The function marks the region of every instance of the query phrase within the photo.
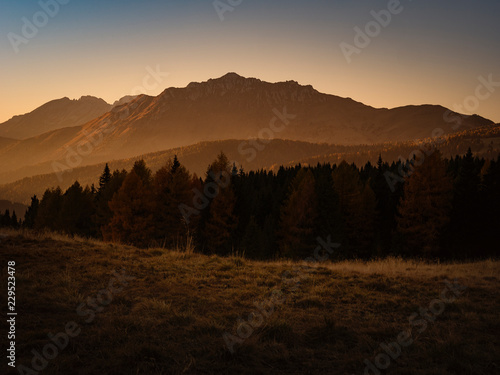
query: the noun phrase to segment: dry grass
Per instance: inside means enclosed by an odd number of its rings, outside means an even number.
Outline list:
[[[456,279],[468,289],[421,333],[411,332],[416,341],[405,349],[384,373],[395,374],[500,374],[499,272],[500,262],[492,260],[476,263],[438,264],[392,259],[369,262],[322,263],[308,271],[300,271],[301,264],[287,261],[275,262],[253,262],[238,256],[225,258],[161,249],[140,250],[136,248],[53,234],[9,231],[7,238],[0,238],[1,278],[6,281],[6,261],[16,260],[18,318],[17,323],[17,363],[30,366],[32,349],[41,351],[49,341],[47,334],[60,332],[68,321],[78,322],[82,332],[51,362],[42,374],[239,374],[363,374],[365,357],[371,360],[380,352],[380,343],[393,341],[402,330],[411,330],[408,317],[440,296],[446,279]],[[255,309],[254,302],[268,301],[273,290],[280,290],[287,299],[240,345],[236,345],[234,355],[227,350],[222,336],[225,331],[236,335],[238,318],[246,319]],[[134,277],[90,323],[76,313],[77,307],[106,288],[114,272],[122,270]],[[301,278],[300,284],[288,284],[281,276],[286,271]]]

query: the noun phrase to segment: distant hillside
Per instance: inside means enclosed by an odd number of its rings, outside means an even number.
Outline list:
[[[109,111],[113,107],[102,99],[90,96],[84,96],[77,100],[72,100],[66,97],[51,101],[26,114],[15,116],[9,120],[0,124],[0,136],[18,139],[24,139],[37,136],[41,134],[62,128],[71,127],[84,124],[93,119]]]
[[[1,137],[0,138],[0,151],[2,148],[6,148],[9,146],[18,142],[17,140],[11,138]]]
[[[396,161],[401,157],[408,159],[412,151],[417,150],[433,140],[429,139],[414,141],[352,146],[321,144],[276,139],[266,144],[258,143],[263,149],[259,152],[245,140],[234,140],[203,142],[190,146],[171,149],[130,158],[109,161],[110,169],[130,169],[136,160],[144,158],[149,168],[156,171],[175,155],[191,172],[203,177],[210,162],[222,151],[239,166],[243,167],[245,171],[264,169],[276,171],[281,165],[288,166],[299,164],[338,163],[343,160],[361,165],[369,161],[375,164],[380,154],[385,161]],[[32,176],[0,186],[0,199],[6,199],[27,204],[33,194],[41,195],[47,187],[60,186],[64,190],[77,180],[83,185],[97,184],[98,179],[104,168],[105,162],[93,165],[76,168],[71,171],[60,173],[61,181],[55,173]],[[458,154],[464,154],[470,146],[476,155],[495,159],[500,153],[500,124],[469,130],[446,136],[438,145],[444,156],[449,158]],[[253,147],[255,154],[249,152]],[[247,153],[239,153],[243,149]]]
[[[468,130],[446,136],[443,140],[437,143],[430,138],[417,141],[399,142],[368,146],[364,145],[355,148],[353,147],[348,150],[298,159],[294,159],[284,166],[293,166],[299,163],[306,165],[315,165],[318,163],[334,163],[338,164],[343,160],[360,165],[370,162],[375,164],[380,154],[384,161],[397,161],[401,157],[404,159],[410,159],[413,151],[424,153],[427,146],[431,144],[438,148],[442,153],[444,158],[451,158],[456,156],[465,154],[470,147],[476,157],[483,157],[490,160],[498,157],[500,153],[500,124],[495,125]],[[269,169],[276,170],[280,165],[274,165]]]
[[[3,214],[7,209],[9,210],[11,215],[14,211],[15,211],[18,218],[24,217],[23,216],[27,209],[27,206],[19,203],[15,203],[10,201],[4,200],[0,200],[0,214]]]
[[[52,160],[67,164],[67,159],[73,154],[83,155],[77,166],[90,165],[116,159],[130,158],[142,154],[209,141],[225,139],[270,138],[309,142],[351,145],[390,142],[400,142],[429,137],[435,128],[442,128],[449,132],[453,131],[452,123],[446,122],[445,118],[456,116],[443,107],[434,105],[409,106],[392,109],[377,109],[351,99],[320,93],[311,86],[304,86],[294,81],[271,83],[254,78],[244,78],[232,72],[222,77],[199,83],[192,83],[184,88],[168,88],[156,97],[142,95],[91,120],[82,126],[55,130],[0,149],[0,173],[10,172],[3,175],[3,182],[43,173],[50,173]],[[462,130],[492,124],[489,120],[475,115],[463,117]],[[291,153],[287,158],[296,157]]]
[[[225,152],[229,159],[236,162],[238,166],[242,165],[245,170],[269,169],[273,165],[286,164],[292,160],[306,158],[321,154],[326,154],[350,149],[351,147],[282,140],[274,140],[267,144],[263,150],[256,153],[255,159],[248,161],[249,155],[239,153],[238,149],[244,140],[227,140],[223,141],[203,142],[190,146],[177,148],[159,152],[151,153],[131,158],[109,161],[109,165],[112,170],[119,169],[130,169],[136,160],[144,158],[149,168],[155,171],[164,165],[168,159],[177,154],[179,161],[193,173],[203,177],[210,162],[214,160],[221,151]],[[42,194],[46,188],[58,186],[66,190],[76,179],[83,185],[97,184],[98,178],[104,168],[105,163],[94,164],[94,165],[76,168],[71,171],[60,174],[62,182],[56,173],[52,173],[28,177],[0,186],[0,198],[10,199],[21,202],[29,202],[30,197],[34,194]],[[250,148],[246,142],[246,149]]]

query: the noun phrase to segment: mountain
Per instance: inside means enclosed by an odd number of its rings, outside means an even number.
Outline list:
[[[109,111],[113,107],[102,99],[90,96],[83,96],[77,100],[72,100],[66,97],[59,99],[53,100],[24,115],[15,116],[9,120],[0,124],[0,136],[18,139],[24,139],[40,135],[60,128],[71,127],[84,124],[93,119]]]
[[[128,158],[147,153],[201,142],[228,139],[269,138],[348,145],[399,142],[430,137],[436,128],[442,128],[447,133],[453,132],[453,123],[446,122],[445,117],[459,116],[440,106],[433,105],[409,106],[392,109],[377,109],[351,99],[320,93],[311,86],[303,86],[294,81],[270,83],[254,78],[244,78],[232,72],[222,77],[199,83],[190,83],[186,88],[168,88],[156,97],[141,95],[121,105],[117,105],[105,113],[80,126],[55,130],[0,148],[0,174],[12,173],[17,178],[26,176],[99,163],[111,160]],[[461,129],[473,128],[493,123],[488,120],[475,115],[464,117]],[[58,167],[54,168],[53,161],[58,161]],[[244,154],[246,149],[236,150]]]
[[[17,141],[17,140],[11,138],[1,137],[0,138],[0,150],[8,147],[18,142]]]
[[[112,106],[113,107],[119,106],[127,103],[131,101],[137,97],[137,95],[133,96],[132,95],[128,95],[121,98],[120,99],[115,101]]]
[[[101,117],[86,124],[84,128],[87,133],[96,133],[101,128],[113,129],[112,136],[106,136],[94,151],[104,155],[122,157],[205,141],[224,139],[267,138],[271,137],[284,139],[341,144],[368,144],[409,140],[429,137],[436,128],[451,129],[451,125],[444,120],[447,108],[429,105],[403,107],[392,109],[376,109],[350,99],[320,93],[311,86],[303,86],[293,81],[270,83],[253,78],[244,78],[232,72],[220,78],[200,83],[192,83],[184,88],[169,88],[156,97],[141,96]],[[472,116],[465,119],[463,125],[473,127],[492,123],[478,116]],[[74,147],[82,138],[69,143]],[[282,121],[281,117],[288,116]]]

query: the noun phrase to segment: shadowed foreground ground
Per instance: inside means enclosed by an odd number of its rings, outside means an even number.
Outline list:
[[[18,374],[213,374],[365,374],[365,359],[388,368],[380,373],[397,374],[500,374],[499,261],[487,261],[478,263],[433,265],[393,259],[367,263],[359,262],[323,263],[309,271],[300,268],[300,263],[282,262],[267,263],[251,261],[236,257],[226,258],[154,249],[142,250],[130,247],[49,235],[25,235],[11,232],[9,237],[0,239],[1,277],[5,285],[2,289],[2,301],[6,300],[7,261],[16,261],[16,371],[7,366],[8,359],[3,354],[1,373]],[[399,336],[412,343],[398,351],[394,344],[385,350],[380,345],[397,341]],[[445,280],[456,280],[457,285],[467,287],[440,295],[446,286]],[[6,319],[2,318],[2,351],[7,352],[6,334],[8,330]],[[226,331],[226,341],[234,345],[232,354],[222,337]],[[440,304],[442,296],[455,301]],[[259,311],[254,303],[261,307],[261,312],[249,317],[250,313]],[[434,312],[425,312],[433,301]],[[378,370],[373,367],[366,374],[376,374]],[[39,355],[32,364],[33,350]],[[7,310],[3,302],[2,313],[4,317]]]

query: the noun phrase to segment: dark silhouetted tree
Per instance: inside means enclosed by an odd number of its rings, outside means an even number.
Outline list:
[[[0,222],[0,226],[5,227],[10,227],[11,225],[11,219],[10,210],[8,209],[7,208],[1,218]]]
[[[91,219],[94,212],[93,200],[93,196],[88,185],[84,190],[77,180],[72,186],[67,189],[63,196],[62,204],[60,213],[61,223],[61,229],[68,234],[76,234],[84,236],[90,236],[92,224]]]
[[[118,191],[109,202],[109,206],[113,214],[110,223],[104,227],[103,236],[106,240],[110,240],[130,244],[141,247],[146,247],[151,244],[155,229],[153,217],[154,209],[154,204],[153,195],[151,189],[151,172],[146,166],[143,159],[135,163],[131,171],[126,177],[122,185]]]
[[[99,179],[99,187],[98,191],[102,191],[106,185],[111,179],[112,176],[109,167],[107,163],[106,164],[104,170],[102,174]]]
[[[37,215],[38,215],[39,201],[36,195],[34,195],[31,199],[31,203],[27,210],[25,214],[23,225],[23,227],[28,228],[34,228]]]
[[[283,206],[281,214],[280,233],[280,255],[295,258],[306,258],[313,255],[314,248],[317,246],[315,239],[317,236],[315,229],[318,215],[317,200],[314,176],[310,170],[306,169],[300,169],[291,184],[289,195]]]
[[[161,245],[170,247],[174,246],[178,247],[186,243],[187,238],[190,227],[185,220],[179,207],[181,204],[188,205],[192,205],[193,197],[193,193],[192,178],[186,168],[180,164],[175,156],[174,161],[169,160],[166,165],[158,170],[155,175],[153,182],[155,207],[154,211],[155,233],[155,238]]]
[[[95,212],[92,218],[93,226],[93,234],[101,239],[103,235],[103,228],[110,222],[113,215],[111,210],[109,204],[114,195],[120,188],[128,173],[124,170],[120,171],[119,170],[115,170],[108,181],[99,189],[95,196]]]
[[[407,179],[404,186],[404,196],[400,203],[397,221],[399,231],[404,237],[406,245],[412,255],[439,256],[443,229],[449,223],[452,197],[452,182],[446,171],[445,165],[438,150],[431,154],[427,156],[421,165],[415,167],[414,171]]]
[[[343,249],[348,257],[361,257],[365,258],[370,256],[372,252],[374,236],[374,224],[376,200],[375,194],[367,182],[364,186],[359,177],[359,173],[355,166],[350,165],[344,161],[332,172],[333,186],[338,196],[339,202],[339,206],[343,219],[343,237],[341,241]]]
[[[61,225],[61,221],[60,212],[62,207],[63,201],[62,190],[58,187],[54,189],[47,189],[44,193],[39,205],[38,214],[35,221],[35,229],[42,229],[47,228],[56,231],[60,231],[62,226]]]
[[[229,254],[233,249],[234,232],[237,225],[237,219],[234,213],[234,208],[236,200],[231,181],[231,166],[225,154],[221,152],[216,159],[208,168],[203,190],[207,198],[211,200],[208,209],[203,210],[204,215],[203,237],[206,252],[210,253]]]

